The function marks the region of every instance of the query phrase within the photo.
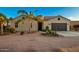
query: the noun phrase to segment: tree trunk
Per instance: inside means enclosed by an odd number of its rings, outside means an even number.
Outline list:
[[[7,20],[7,28],[9,25],[9,20]]]
[[[5,34],[3,32],[3,24],[1,24],[1,34]]]

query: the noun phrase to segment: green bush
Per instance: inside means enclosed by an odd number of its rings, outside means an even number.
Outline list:
[[[23,35],[24,33],[24,31],[20,32],[20,35]]]
[[[15,28],[10,28],[10,32],[13,33],[15,32]]]
[[[5,30],[7,32],[9,32],[9,27],[6,27]]]
[[[46,28],[47,32],[49,29],[49,27],[47,25]]]
[[[15,28],[9,27],[7,27],[6,30],[7,32],[14,33],[15,32]]]
[[[45,27],[47,28],[43,31],[45,32],[44,35],[51,36],[57,36],[59,35],[55,32],[57,31],[50,30],[48,26]]]

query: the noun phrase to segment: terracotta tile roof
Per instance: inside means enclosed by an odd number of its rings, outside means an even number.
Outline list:
[[[49,20],[54,18],[58,16],[45,16],[44,18],[45,20]]]

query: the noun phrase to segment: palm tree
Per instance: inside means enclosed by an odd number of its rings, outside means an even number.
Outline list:
[[[28,15],[28,14],[29,13],[24,10],[19,10],[17,13],[21,15],[21,16]]]
[[[27,12],[24,10],[18,10],[20,11],[16,12],[22,16],[25,16],[28,20],[29,18],[29,23],[30,21],[30,20],[34,18],[34,15],[32,11],[28,12]],[[16,24],[20,23],[18,22],[23,22],[22,25],[24,22],[25,18],[23,18],[18,20],[17,20]],[[30,23],[29,26],[29,33],[32,26],[32,23]]]
[[[18,10],[20,11],[16,12],[22,16],[28,16],[28,12],[27,12],[24,10]],[[20,22],[24,22],[22,21],[26,19],[23,17],[23,18],[16,21],[16,25],[17,24]]]
[[[0,25],[1,29],[1,33],[2,35],[4,31],[3,26],[6,21],[6,16],[2,13],[0,13]]]
[[[20,10],[16,13],[21,14],[19,15],[24,17],[20,18],[22,19],[16,20],[15,25],[16,28],[21,21],[23,26],[24,23],[25,17],[27,15],[29,15],[27,14],[29,13],[24,10]],[[21,33],[24,32],[22,26],[21,27]]]
[[[10,18],[6,18],[7,28],[9,26],[9,22],[13,19],[11,16]]]

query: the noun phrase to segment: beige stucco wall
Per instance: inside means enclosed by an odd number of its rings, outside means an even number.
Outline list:
[[[9,24],[11,28],[15,28],[15,22],[9,21]]]
[[[51,23],[67,23],[67,31],[71,30],[70,29],[70,21],[65,18],[60,17],[60,19],[59,21],[57,16],[56,18],[48,20],[49,21],[44,21],[43,25],[43,29],[45,29],[47,25],[48,27],[49,25],[49,29],[51,29]]]
[[[75,31],[75,28],[72,26],[77,25],[79,25],[79,21],[71,21],[70,23],[71,27],[71,31]]]
[[[32,19],[25,19],[24,21],[19,23],[18,26],[18,31],[25,31],[27,32],[32,31],[38,31],[38,26],[37,21],[36,21]],[[32,24],[32,28],[31,26]]]

